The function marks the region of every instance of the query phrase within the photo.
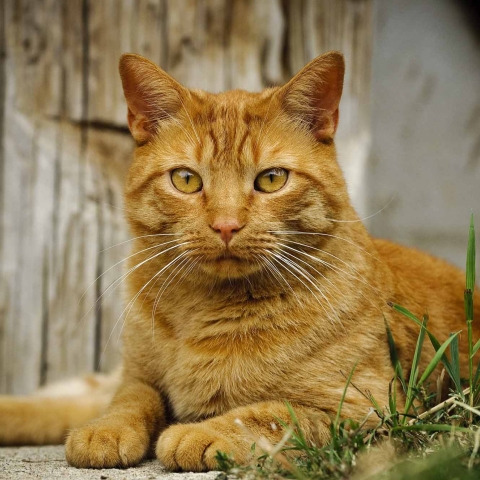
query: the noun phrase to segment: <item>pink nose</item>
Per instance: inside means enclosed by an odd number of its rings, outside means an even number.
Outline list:
[[[226,246],[232,240],[234,233],[238,232],[245,225],[241,225],[238,221],[234,219],[230,219],[226,220],[219,220],[214,222],[211,226],[212,229],[219,233],[221,238],[225,242]]]

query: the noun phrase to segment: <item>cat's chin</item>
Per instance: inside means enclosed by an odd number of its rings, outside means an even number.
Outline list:
[[[259,271],[259,264],[237,257],[222,257],[214,260],[202,263],[201,268],[208,274],[221,279],[232,279],[241,278],[250,275]]]

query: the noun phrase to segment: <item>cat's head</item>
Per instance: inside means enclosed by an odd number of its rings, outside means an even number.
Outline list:
[[[164,244],[164,249],[171,248],[168,259],[175,253],[193,261],[207,274],[219,278],[233,278],[249,275],[274,265],[273,253],[283,250],[279,245],[280,232],[329,232],[332,227],[331,218],[337,218],[349,204],[342,173],[336,161],[333,139],[338,123],[344,72],[344,62],[341,53],[330,52],[315,59],[285,85],[255,93],[238,90],[215,94],[185,88],[150,61],[138,55],[126,54],[120,59],[120,71],[128,107],[128,122],[130,130],[138,146],[126,183],[126,209],[133,234],[144,239],[144,245]]]

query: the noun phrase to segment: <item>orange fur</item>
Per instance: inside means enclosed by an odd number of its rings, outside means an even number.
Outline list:
[[[76,467],[107,467],[135,465],[154,447],[158,458],[171,470],[202,470],[215,468],[216,449],[232,452],[240,463],[249,459],[249,440],[234,420],[239,418],[252,433],[278,442],[281,432],[270,427],[277,419],[290,420],[283,400],[291,401],[308,438],[328,439],[330,418],[335,415],[349,370],[358,362],[353,381],[360,390],[369,390],[381,405],[387,405],[388,384],[393,376],[383,316],[391,325],[405,371],[412,359],[418,328],[388,308],[387,301],[399,303],[418,315],[429,312],[431,331],[441,339],[463,327],[463,275],[458,269],[420,252],[370,237],[350,204],[342,172],[337,164],[333,136],[337,127],[344,66],[341,55],[332,51],[312,61],[285,86],[253,94],[239,90],[217,94],[185,89],[151,62],[137,55],[124,55],[119,64],[128,107],[129,126],[138,145],[125,187],[126,213],[135,238],[127,289],[131,307],[124,331],[123,377],[121,386],[104,416],[70,433],[66,446],[67,460]],[[266,194],[253,189],[256,174],[275,166],[289,171],[288,182],[277,192]],[[192,169],[203,178],[203,190],[192,194],[181,193],[171,184],[170,171],[180,167]],[[342,415],[360,420],[366,415],[370,403],[356,390],[349,388]],[[213,225],[235,221],[241,227],[226,247]],[[465,338],[461,340],[461,359],[466,366]],[[425,348],[424,361],[432,353]]]

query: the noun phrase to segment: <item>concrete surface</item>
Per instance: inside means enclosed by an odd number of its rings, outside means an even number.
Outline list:
[[[46,446],[39,447],[0,448],[0,479],[52,479],[56,478],[69,479],[85,479],[106,480],[123,479],[121,480],[140,479],[148,480],[159,479],[192,480],[213,480],[219,472],[197,473],[172,473],[165,471],[157,460],[149,460],[136,467],[127,469],[104,469],[100,470],[78,469],[69,466],[66,461],[63,446]]]

